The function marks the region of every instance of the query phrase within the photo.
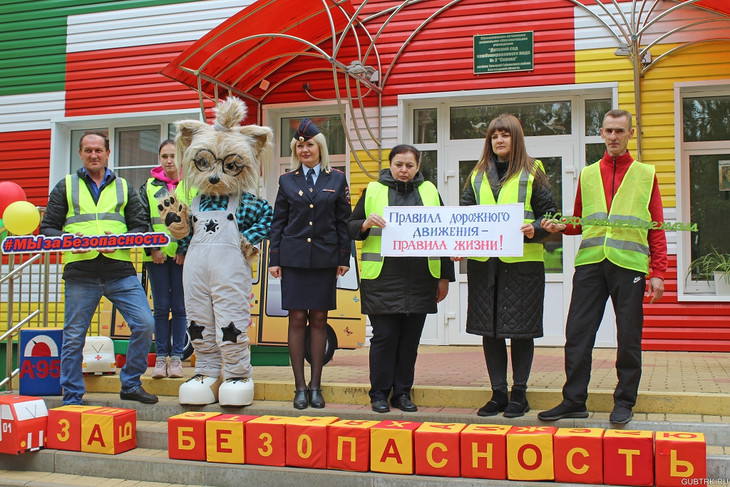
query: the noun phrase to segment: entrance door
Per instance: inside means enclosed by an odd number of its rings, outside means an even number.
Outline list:
[[[546,280],[544,315],[544,336],[535,343],[542,345],[564,345],[564,325],[570,297],[570,285],[578,237],[566,237],[556,233],[545,240]],[[539,141],[530,138],[526,139],[528,154],[542,161],[551,184],[553,195],[559,207],[571,215],[575,191],[577,170],[574,166],[574,141],[558,140],[563,137],[541,137]],[[484,139],[463,141],[447,145],[445,167],[449,168],[444,175],[446,187],[442,194],[446,205],[458,207],[461,194],[471,171],[480,157]],[[467,288],[466,260],[457,263],[456,278],[446,299],[446,339],[449,344],[481,344],[481,337],[465,333],[468,289]]]

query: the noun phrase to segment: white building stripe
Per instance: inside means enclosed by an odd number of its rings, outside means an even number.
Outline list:
[[[64,117],[65,99],[65,91],[0,96],[0,132],[11,132],[41,130],[47,130],[51,128],[50,119]]]
[[[78,52],[170,43],[196,40],[233,15],[256,1],[254,0],[208,0],[204,1],[140,8],[68,16],[67,52]]]

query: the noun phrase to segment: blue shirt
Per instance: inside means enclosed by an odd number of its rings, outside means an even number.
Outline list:
[[[312,168],[311,169],[314,169],[313,180],[313,184],[317,185],[316,184],[321,168],[321,164],[318,164]],[[307,173],[308,173],[310,169],[306,166],[302,165],[301,169],[303,172],[306,180]]]
[[[110,170],[106,166],[104,178],[98,187],[95,182],[86,171],[85,168],[82,168],[83,173],[86,175],[86,180],[90,183],[89,186],[92,191],[92,195],[95,202],[98,203],[98,199],[100,195],[100,190],[109,180],[112,174]]]

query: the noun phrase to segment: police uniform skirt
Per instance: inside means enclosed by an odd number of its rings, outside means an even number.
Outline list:
[[[336,286],[337,268],[306,268],[282,267],[281,273],[282,301],[282,308],[288,310],[306,309],[321,310],[331,310],[336,309]]]

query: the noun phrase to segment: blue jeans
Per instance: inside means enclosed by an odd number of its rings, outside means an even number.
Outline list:
[[[153,312],[155,328],[156,357],[164,357],[168,356],[182,358],[185,340],[187,324],[184,299],[182,274],[184,266],[176,264],[173,258],[167,258],[164,263],[160,264],[149,262],[145,264],[151,288],[153,299]],[[170,313],[172,313],[172,320],[170,320]]]
[[[92,317],[102,296],[106,297],[117,307],[129,326],[131,332],[126,363],[120,372],[121,392],[131,393],[141,386],[140,376],[147,370],[147,357],[150,348],[154,324],[148,301],[140,283],[135,275],[123,278],[113,279],[90,278],[86,279],[66,279],[65,284],[65,315],[61,356],[61,373],[60,382],[64,390],[63,405],[82,404],[82,398],[85,392],[85,385],[82,368],[83,348]]]

